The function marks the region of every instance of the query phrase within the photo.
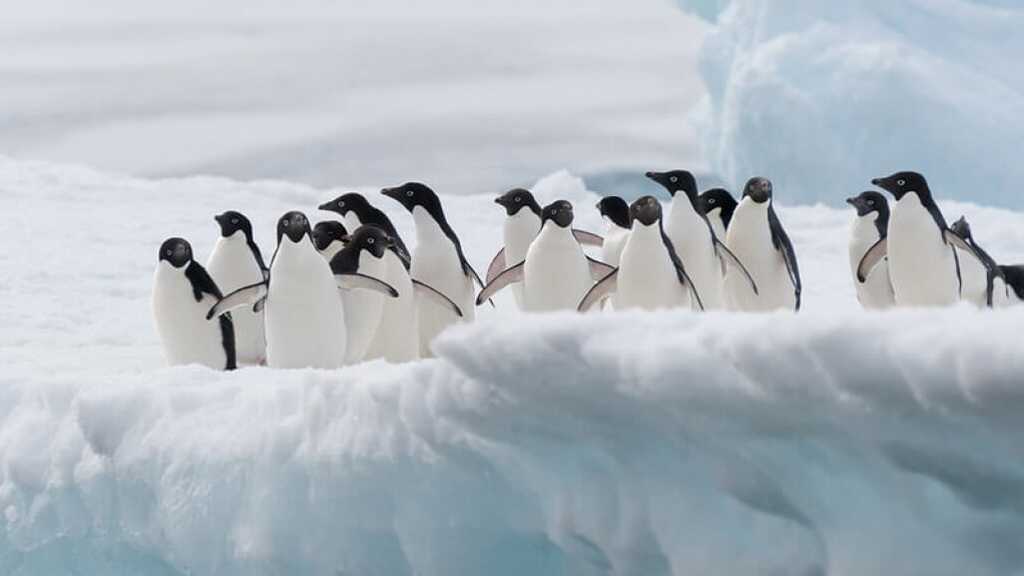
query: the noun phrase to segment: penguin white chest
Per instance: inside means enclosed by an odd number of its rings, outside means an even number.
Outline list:
[[[269,367],[290,368],[333,368],[342,365],[345,356],[346,340],[345,321],[341,297],[329,266],[307,238],[297,244],[283,237],[273,262],[264,313],[267,338],[267,363]]]
[[[619,265],[621,255],[629,235],[630,229],[621,227],[605,216],[606,226],[606,230],[602,247],[602,261],[614,267]]]
[[[744,265],[758,287],[758,294],[754,293],[752,288],[742,274],[730,268],[725,277],[725,289],[731,309],[745,311],[764,311],[782,308],[792,309],[795,305],[794,287],[790,279],[781,253],[775,249],[768,220],[768,202],[758,203],[746,196],[737,206],[726,235],[726,245]]]
[[[390,250],[384,253],[385,273],[384,280],[398,292],[398,298],[384,298],[379,324],[365,356],[366,359],[383,358],[390,362],[402,362],[414,360],[419,357],[419,324],[417,316],[417,303],[414,297],[414,291],[410,276],[398,256]]]
[[[514,215],[506,217],[503,226],[503,231],[505,250],[505,262],[506,268],[524,261],[529,247],[539,232],[541,224],[540,218],[529,209],[522,208]],[[521,284],[517,283],[511,287],[517,305],[520,309],[524,309],[524,304]]]
[[[228,237],[221,237],[215,245],[206,265],[206,269],[224,295],[228,294],[239,288],[264,281],[262,271],[246,241],[244,232],[238,231]],[[265,359],[265,341],[263,312],[254,312],[251,307],[241,307],[232,312],[235,331],[237,358],[240,363],[257,364]]]
[[[962,283],[961,298],[973,303],[979,307],[986,307],[988,303],[988,273],[986,267],[973,255],[957,248],[957,255],[959,260]]]
[[[708,211],[706,214],[714,232],[717,238],[724,242],[726,237],[726,230],[722,216],[722,208],[715,208]]]
[[[696,211],[689,199],[684,193],[680,192],[673,199],[665,227],[665,233],[672,242],[676,252],[700,296],[705,309],[720,309],[724,307],[722,264],[716,253],[710,227]]]
[[[525,309],[531,311],[575,310],[593,283],[585,254],[569,228],[562,228],[552,223],[547,223],[530,246],[525,259],[523,274],[523,288]]]
[[[412,211],[416,227],[417,243],[412,255],[411,276],[439,291],[458,305],[464,314],[462,321],[468,322],[474,320],[475,308],[475,297],[472,278],[464,272],[454,245],[428,211],[417,205]],[[435,306],[417,306],[420,335],[420,355],[426,357],[433,355],[429,345],[443,329],[460,320],[454,313]]]
[[[631,308],[654,309],[681,306],[689,304],[689,296],[685,287],[679,280],[674,266],[657,224],[645,225],[636,220],[623,248],[619,264],[616,297],[613,301],[616,310],[622,310]]]
[[[955,304],[959,298],[959,283],[952,247],[944,242],[943,234],[932,215],[922,204],[916,192],[908,192],[896,203],[891,212],[888,237],[889,270],[897,304],[915,306],[938,306]]]
[[[849,259],[851,271],[858,299],[864,308],[875,309],[887,308],[894,304],[894,295],[890,280],[888,260],[884,259],[874,268],[863,283],[859,282],[856,277],[859,265],[864,255],[878,240],[880,236],[875,223],[878,216],[878,212],[872,212],[864,216],[858,216],[853,224],[849,246]]]
[[[156,269],[152,298],[154,319],[169,365],[199,364],[218,369],[225,369],[227,357],[224,348],[220,322],[216,319],[206,320],[206,314],[216,301],[214,297],[207,297],[197,302],[190,282],[182,269],[175,268],[165,261],[161,261]]]
[[[367,290],[342,290],[341,295],[343,304],[347,343],[345,364],[353,364],[363,360],[376,332],[380,322],[386,296],[378,292]],[[367,250],[362,250],[359,257],[358,272],[386,282],[387,265],[383,258],[377,258]]]

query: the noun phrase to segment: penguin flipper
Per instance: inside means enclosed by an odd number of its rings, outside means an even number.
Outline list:
[[[441,292],[434,288],[418,280],[413,279],[412,282],[415,294],[424,298],[433,303],[451,311],[461,318],[463,317],[463,312],[457,304]]]
[[[506,267],[505,249],[503,246],[496,254],[488,267],[485,279],[487,283],[492,282],[495,277]]]
[[[574,237],[581,245],[602,246],[604,241],[603,237],[593,233],[573,228],[572,231]]]
[[[715,238],[714,241],[718,254],[723,263],[739,270],[749,282],[755,295],[759,294],[756,283],[749,272],[735,254],[726,247],[722,242]]]
[[[943,231],[944,240],[956,247],[974,256],[984,264],[984,261],[980,258],[975,249],[962,238],[948,228]]]
[[[596,281],[603,279],[613,271],[618,269],[606,263],[602,262],[588,256],[587,259],[591,276]]]
[[[698,309],[704,312],[705,308],[701,299],[692,280],[680,263],[677,267],[677,274],[680,278],[682,283],[686,286],[691,296],[691,308],[693,302],[696,302]]]
[[[206,316],[208,320],[216,316],[222,315],[236,308],[250,304],[257,304],[266,298],[268,289],[268,285],[265,281],[242,287],[221,298],[211,307]]]
[[[370,276],[356,272],[334,273],[335,280],[339,289],[350,290],[360,289],[373,291],[381,293],[393,298],[397,298],[399,294],[396,289],[386,282]]]
[[[857,270],[857,279],[860,283],[864,283],[871,272],[877,265],[887,254],[887,237],[880,239],[866,251],[859,264]]]
[[[476,300],[476,305],[480,305],[502,289],[513,283],[522,281],[525,265],[525,260],[524,260],[500,273],[482,289]]]
[[[578,312],[587,312],[597,304],[617,291],[617,282],[618,268],[614,268],[611,272],[606,275],[593,285],[581,301],[577,309]]]

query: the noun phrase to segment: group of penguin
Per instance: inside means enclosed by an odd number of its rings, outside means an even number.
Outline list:
[[[885,196],[876,191],[866,191],[845,201],[858,210],[849,245],[850,264],[859,300],[865,308],[887,308],[893,306],[949,306],[961,301],[971,302],[979,307],[1000,308],[1024,300],[1024,265],[1000,265],[975,242],[969,225],[963,216],[949,227],[923,175],[906,171],[873,180],[872,184],[892,194],[896,203],[890,208]]]
[[[431,356],[431,341],[451,323],[473,321],[474,309],[508,286],[520,310],[535,311],[686,307],[695,310],[761,311],[800,308],[802,283],[792,244],[773,207],[772,182],[759,176],[748,180],[739,201],[721,187],[699,194],[695,177],[686,170],[646,173],[671,194],[667,215],[658,199],[646,195],[629,204],[618,196],[603,197],[597,206],[606,224],[605,237],[573,228],[573,205],[562,199],[541,208],[530,191],[516,188],[494,199],[507,213],[503,226],[504,243],[482,280],[465,257],[460,240],[448,222],[437,193],[416,181],[381,190],[412,214],[417,242],[411,254],[387,215],[357,192],[346,193],[317,207],[342,217],[312,225],[303,212],[287,212],[277,222],[277,247],[268,267],[253,239],[251,222],[242,214],[232,210],[214,217],[222,232],[204,267],[195,261],[191,246],[183,238],[170,238],[161,245],[153,292],[154,318],[169,364],[197,364],[232,370],[242,363],[280,368],[334,368],[371,359],[403,362]],[[865,307],[949,304],[963,296],[995,307],[1009,299],[1011,289],[1023,298],[1019,267],[999,267],[974,242],[964,220],[948,229],[921,174],[902,172],[872,181],[897,198],[891,213],[883,195],[869,191],[847,201],[859,211],[849,248],[859,299]],[[601,247],[601,261],[586,255],[584,245]]]

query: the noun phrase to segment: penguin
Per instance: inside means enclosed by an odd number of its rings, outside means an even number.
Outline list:
[[[897,201],[891,210],[887,237],[879,240],[863,257],[858,268],[858,280],[863,281],[874,267],[887,256],[896,305],[902,306],[947,306],[955,304],[960,298],[961,281],[958,260],[953,245],[959,245],[969,253],[970,248],[950,231],[923,175],[909,171],[901,171],[886,177],[873,179],[871,183],[891,193]]]
[[[712,188],[701,194],[698,198],[698,204],[701,210],[708,218],[717,238],[721,240],[726,237],[726,232],[737,204],[735,198],[726,190],[722,188]]]
[[[314,226],[312,234],[314,245],[317,250],[328,262],[344,247],[348,234],[346,227],[340,222],[330,220],[319,222]]]
[[[439,291],[456,304],[463,311],[462,322],[474,321],[474,281],[482,286],[483,283],[464,255],[460,241],[445,216],[440,199],[434,191],[422,183],[409,182],[400,186],[382,189],[382,194],[397,201],[411,213],[415,224],[417,241],[412,257],[411,277]],[[435,307],[422,306],[417,308],[420,337],[420,353],[423,358],[432,356],[431,343],[444,328],[460,320],[459,316]]]
[[[574,310],[596,280],[611,272],[614,268],[587,256],[573,232],[572,225],[574,217],[572,205],[568,201],[559,200],[543,208],[541,215],[541,230],[530,244],[524,260],[503,271],[484,287],[476,300],[477,306],[509,284],[521,282],[523,287],[524,310],[537,312],[559,310]]]
[[[277,224],[277,248],[271,261],[269,277],[265,281],[241,288],[223,297],[208,312],[207,317],[219,315],[238,307],[249,305],[264,309],[267,346],[267,366],[274,368],[335,368],[344,364],[347,341],[343,303],[338,291],[339,287],[372,289],[394,296],[394,289],[380,281],[358,273],[335,275],[312,243],[310,223],[304,213],[293,211],[282,215]]]
[[[652,196],[644,196],[635,201],[629,208],[631,230],[622,251],[618,268],[600,280],[579,303],[578,310],[585,312],[607,296],[614,295],[618,297],[614,304],[616,310],[638,308],[650,310],[683,306],[689,306],[693,309],[702,310],[703,304],[697,289],[685,269],[663,227],[661,204]]]
[[[746,264],[760,292],[754,292],[746,279],[730,272],[725,276],[725,286],[731,308],[743,311],[765,311],[780,308],[800,310],[802,286],[796,256],[791,242],[774,210],[772,184],[767,178],[755,177],[747,181],[742,198],[732,216],[726,235],[726,243],[730,250]]]
[[[496,275],[511,265],[524,260],[529,246],[541,229],[541,208],[530,191],[517,187],[496,198],[494,202],[505,208],[507,216],[503,224],[504,247],[492,259],[485,276],[485,283],[492,282]],[[573,228],[572,233],[581,244],[599,246],[603,244],[603,238],[595,234]],[[516,282],[512,287],[515,300],[519,308],[523,310],[522,285]]]
[[[375,225],[383,230],[394,242],[396,251],[406,268],[410,269],[411,261],[410,253],[388,216],[381,210],[371,205],[363,195],[355,192],[343,194],[331,201],[320,205],[318,209],[334,212],[342,216],[348,229],[355,230],[361,225],[370,224]]]
[[[221,233],[206,263],[206,270],[223,293],[228,293],[245,286],[260,282],[266,278],[268,270],[260,250],[254,241],[251,223],[246,216],[236,211],[227,211],[214,217],[220,228]],[[235,334],[237,362],[247,364],[260,364],[264,362],[266,345],[263,313],[250,310],[236,310],[232,317]]]
[[[986,251],[977,244],[973,237],[971,229],[964,216],[962,216],[950,226],[950,231],[969,246],[970,250],[958,255],[962,279],[961,298],[969,300],[979,307],[999,308],[1007,306],[1010,302],[1009,288],[1003,270]]]
[[[330,260],[331,271],[335,274],[358,273],[385,281],[387,266],[384,256],[387,250],[397,244],[382,229],[374,225],[363,225],[354,231],[341,249]],[[344,317],[347,340],[345,355],[345,364],[355,364],[363,361],[380,323],[385,301],[383,294],[365,290],[343,291],[341,296],[345,313]]]
[[[1009,299],[1010,303],[1018,303],[1024,300],[1024,265],[1019,264],[1017,265],[1000,265],[999,267],[1002,272],[1010,291]]]
[[[232,370],[237,367],[236,359],[234,327],[230,315],[223,315],[216,323],[205,318],[206,310],[223,295],[203,266],[193,260],[192,248],[186,240],[175,237],[165,240],[160,248],[152,295],[152,307],[155,323],[169,365],[199,364],[216,369]]]
[[[890,280],[888,262],[881,262],[863,283],[857,279],[857,268],[865,253],[876,243],[887,236],[890,211],[886,198],[880,193],[873,191],[865,191],[855,197],[847,198],[846,202],[857,210],[857,217],[854,222],[848,248],[850,264],[858,299],[863,307],[869,309],[884,309],[893,306],[895,302],[894,294]]]
[[[597,208],[605,221],[606,227],[602,252],[602,261],[611,266],[615,267],[619,266],[619,258],[628,237],[630,229],[630,209],[624,199],[618,196],[606,196],[597,203]]]
[[[697,291],[701,294],[704,307],[708,309],[723,309],[725,305],[723,274],[726,263],[737,268],[737,274],[745,276],[751,284],[751,289],[756,295],[757,285],[739,259],[717,238],[707,217],[699,207],[696,181],[691,172],[683,170],[677,170],[666,173],[647,172],[646,176],[664,187],[673,198],[664,225],[665,233],[672,243],[679,258],[685,265]]]

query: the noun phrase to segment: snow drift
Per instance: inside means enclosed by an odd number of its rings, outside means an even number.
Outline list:
[[[865,187],[872,177],[910,168],[926,174],[939,194],[949,197],[1016,207],[1023,206],[1017,185],[1024,177],[1024,168],[1018,158],[1024,126],[1024,73],[1019,56],[1024,47],[1019,31],[1024,25],[1024,11],[1017,2],[995,0],[824,2],[737,0],[677,0],[678,4],[717,25],[703,44],[698,65],[709,94],[694,113],[704,154],[711,168],[735,188],[753,174],[767,174],[775,180],[777,190],[790,192],[805,201],[821,199],[833,204]]]
[[[212,178],[146,180],[0,158],[0,194],[7,216],[0,257],[0,502],[0,573],[21,576],[60,574],[230,575],[807,574],[1008,574],[1024,570],[1024,342],[1024,307],[990,313],[969,308],[865,313],[857,309],[844,248],[853,211],[779,206],[805,271],[806,311],[765,315],[666,313],[523,315],[511,313],[508,293],[495,310],[482,306],[479,323],[447,332],[437,345],[438,359],[403,365],[371,363],[336,371],[244,369],[226,374],[196,367],[164,368],[149,311],[149,292],[159,242],[171,235],[188,237],[202,260],[218,234],[212,216],[230,207],[246,211],[265,250],[282,211],[312,208],[337,193],[280,182],[241,183]],[[487,196],[445,197],[446,211],[472,262],[482,267],[497,248],[502,212]],[[944,209],[967,213],[979,242],[1002,262],[1024,261],[1024,214],[945,202]],[[571,199],[583,228],[599,231],[594,194],[569,173],[557,173],[533,186],[540,200]],[[378,201],[407,235],[412,220],[382,198]]]

